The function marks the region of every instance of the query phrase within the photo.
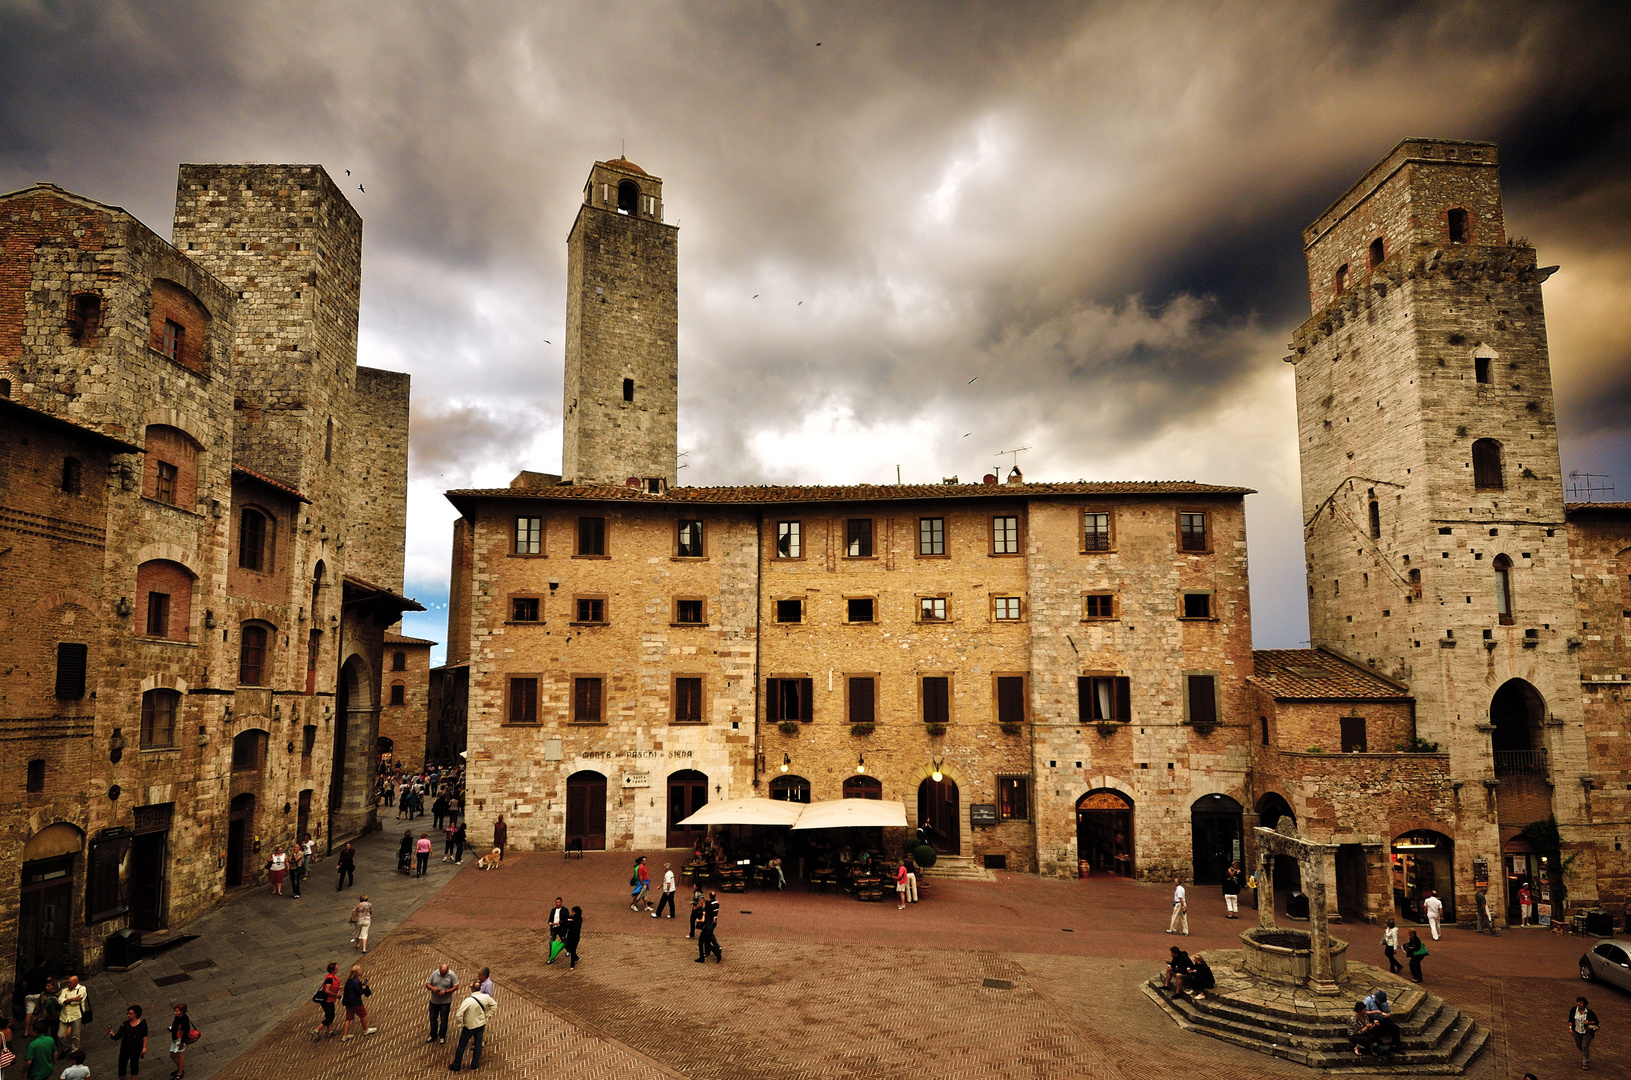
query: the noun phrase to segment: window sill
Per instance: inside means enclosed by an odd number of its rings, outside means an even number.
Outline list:
[[[670,726],[699,727],[706,726],[706,722],[702,720],[686,720],[672,719],[668,722]]]
[[[587,622],[573,621],[569,621],[568,625],[575,627],[600,627],[609,626],[609,621],[591,621]]]
[[[988,552],[988,557],[993,558],[1021,558],[1025,554],[1022,552]]]
[[[537,722],[516,722],[507,720],[500,723],[500,728],[511,728],[536,729],[542,726]]]
[[[587,721],[579,720],[570,720],[566,726],[573,727],[606,727],[608,722],[604,720]],[[535,727],[539,725],[516,725],[523,726]]]
[[[921,626],[941,626],[954,624],[958,620],[950,618],[945,619],[920,619],[915,621],[914,625]]]
[[[136,635],[136,640],[144,643],[170,645],[192,648],[199,648],[198,644],[189,640],[175,639],[145,635]]]
[[[711,561],[711,557],[707,556],[694,556],[674,555],[669,558],[673,562],[704,562]]]
[[[669,625],[674,628],[708,629],[710,624],[699,622],[671,622]]]
[[[544,559],[549,558],[547,554],[542,552],[534,553],[526,553],[512,552],[507,555],[508,558],[519,559]]]
[[[845,561],[863,562],[870,561],[877,561],[881,556],[873,555],[844,555],[839,558]]]
[[[1024,624],[1027,620],[1023,618],[1002,618],[992,617],[991,622],[996,624],[1017,625]]]
[[[1119,616],[1084,616],[1079,620],[1083,623],[1102,623],[1117,622],[1121,621]]]
[[[786,628],[801,627],[807,625],[802,622],[782,622],[778,621],[773,623],[771,625]]]
[[[1105,555],[1118,553],[1115,547],[1109,548],[1085,548],[1079,549],[1079,554],[1086,555]]]
[[[139,754],[144,755],[152,755],[171,754],[179,752],[180,747],[175,745],[169,745],[165,746],[151,746],[139,748]]]
[[[536,626],[547,625],[547,620],[537,619],[535,620],[506,620],[502,625],[509,626]]]
[[[1179,615],[1176,620],[1183,622],[1203,623],[1220,621],[1217,616],[1185,616]]]
[[[947,560],[952,557],[948,554],[943,553],[935,554],[928,554],[919,552],[915,557],[919,559],[934,560]]]
[[[783,563],[804,562],[809,560],[804,556],[778,556],[771,558],[771,563]]]
[[[574,559],[591,560],[609,560],[611,556],[603,554],[576,554],[570,557]]]
[[[866,627],[875,627],[880,624],[874,619],[869,621],[846,621],[841,624],[845,626]]]

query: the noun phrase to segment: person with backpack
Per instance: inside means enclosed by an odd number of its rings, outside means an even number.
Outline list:
[[[1428,950],[1418,935],[1417,931],[1411,930],[1405,945],[1405,949],[1412,980],[1417,983],[1423,983],[1421,962],[1428,954]]]
[[[327,966],[326,974],[318,990],[311,999],[323,1009],[323,1019],[313,1033],[313,1041],[334,1035],[333,1025],[335,1017],[335,1003],[342,992],[342,983],[337,973],[338,962],[330,962]]]
[[[643,897],[645,906],[649,909],[651,905],[648,894],[650,881],[650,873],[643,855],[636,858],[630,881],[632,889],[630,910],[640,911]]]
[[[199,1036],[190,1019],[187,1003],[179,1002],[174,1006],[173,1017],[170,1027],[170,1045],[169,1054],[176,1068],[172,1075],[172,1080],[182,1080],[185,1074],[185,1059],[186,1047],[197,1040]]]
[[[466,1046],[472,1046],[470,1065],[473,1072],[479,1068],[487,1025],[496,1008],[496,1000],[479,990],[479,984],[472,984],[469,995],[460,1006],[458,1016],[461,1028],[454,1059],[448,1067],[450,1071],[457,1072],[461,1070]]]

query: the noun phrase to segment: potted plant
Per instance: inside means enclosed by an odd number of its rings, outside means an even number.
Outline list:
[[[1117,724],[1107,721],[1101,721],[1096,724],[1097,732],[1101,738],[1107,739],[1113,736],[1117,729]]]
[[[875,726],[873,722],[859,722],[852,724],[851,731],[852,735],[857,736],[867,736],[873,733]]]
[[[1022,729],[1022,725],[1017,722],[1003,722],[999,725],[1002,732],[1007,735],[1017,735],[1021,733]]]
[[[795,722],[790,720],[783,720],[778,725],[778,729],[784,734],[789,735],[793,735],[797,733],[799,729],[799,725]]]
[[[947,729],[946,725],[942,723],[931,723],[926,725],[927,732],[932,736],[940,736],[945,734]]]

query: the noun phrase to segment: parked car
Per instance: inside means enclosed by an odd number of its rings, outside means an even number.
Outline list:
[[[1601,940],[1580,958],[1579,966],[1580,976],[1583,980],[1604,982],[1631,992],[1631,957],[1625,947],[1612,940]]]

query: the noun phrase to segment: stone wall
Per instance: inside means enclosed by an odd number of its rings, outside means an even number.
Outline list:
[[[349,477],[346,513],[349,526],[347,553],[348,571],[399,593],[404,585],[404,538],[406,525],[410,381],[409,375],[358,366],[353,401],[348,420]]]
[[[381,707],[378,736],[391,739],[393,760],[407,768],[416,769],[427,762],[427,733],[430,721],[430,642],[388,633],[384,640],[384,669],[382,673],[380,693]],[[401,684],[403,703],[395,705],[393,687]],[[394,659],[400,653],[404,666],[399,670]]]

